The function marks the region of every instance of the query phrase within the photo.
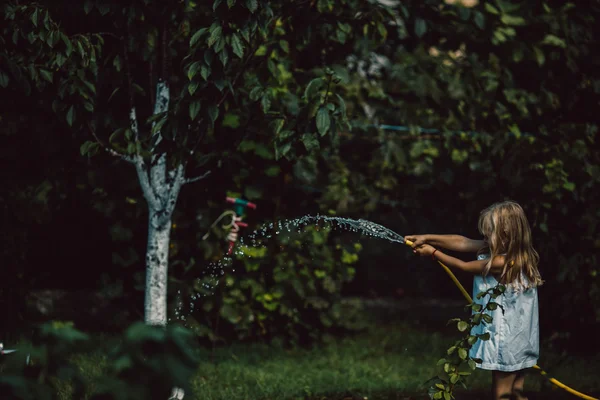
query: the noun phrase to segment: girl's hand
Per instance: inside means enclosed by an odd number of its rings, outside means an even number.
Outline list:
[[[413,249],[413,252],[418,255],[421,256],[431,256],[436,249],[428,244],[424,244],[418,247],[415,246]]]
[[[413,244],[413,248],[414,248],[418,247],[427,243],[427,239],[426,235],[408,235],[404,237],[405,242],[406,241],[411,241]]]

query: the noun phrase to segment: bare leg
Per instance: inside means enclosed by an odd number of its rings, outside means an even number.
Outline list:
[[[517,372],[512,372],[492,371],[492,398],[495,400],[510,400],[513,390],[513,385],[517,376]]]
[[[522,371],[518,371],[512,387],[512,393],[515,399],[518,400],[528,400],[526,396],[523,393],[525,377],[525,370],[520,370]]]

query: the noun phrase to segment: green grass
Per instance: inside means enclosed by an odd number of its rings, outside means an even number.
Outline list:
[[[414,397],[426,398],[426,381],[435,375],[435,364],[452,342],[452,336],[429,332],[399,322],[396,326],[374,327],[367,333],[354,338],[347,338],[308,350],[293,350],[275,349],[265,345],[243,346],[239,345],[218,349],[215,355],[216,363],[209,362],[210,351],[203,354],[206,361],[200,366],[199,373],[193,383],[194,393],[197,399],[215,400],[258,399],[286,400],[311,398],[318,399],[340,399],[350,395],[354,398],[389,399]],[[551,369],[558,379],[576,389],[597,392],[600,387],[595,371],[600,371],[600,361],[596,358],[587,360],[566,360],[558,367]],[[469,390],[479,396],[488,392],[491,384],[491,373],[484,371],[476,370],[469,380]],[[551,392],[546,380],[536,373],[532,373],[526,382],[527,391],[548,393],[539,398],[548,398]],[[547,354],[542,360],[554,364],[558,357],[552,354]]]
[[[406,316],[385,310],[381,316],[369,310],[370,328],[361,334],[338,339],[307,349],[288,349],[278,346],[263,344],[241,344],[201,350],[201,363],[192,384],[193,393],[187,393],[185,399],[220,400],[285,400],[308,399],[315,400],[350,399],[389,400],[426,399],[426,382],[436,374],[436,361],[443,356],[456,337],[452,327],[447,327],[445,321],[459,315],[457,309],[438,310],[439,315],[431,317],[434,311],[411,309]],[[587,358],[564,357],[543,348],[540,365],[562,382],[582,392],[598,396],[600,389],[597,374],[600,369],[600,358],[592,355]],[[531,399],[563,399],[575,398],[560,390],[552,390],[551,385],[535,371],[526,380],[526,390],[532,394]],[[490,372],[477,370],[469,379],[469,391],[457,392],[457,399],[485,399],[491,384]],[[74,360],[91,382],[105,370],[107,363],[103,355],[80,355]],[[60,386],[60,400],[70,400],[70,388],[65,384]]]
[[[213,350],[206,349],[201,351],[202,362],[197,375],[192,381],[193,393],[186,394],[186,399],[219,400],[238,400],[353,399],[387,400],[396,399],[426,399],[426,381],[435,375],[435,364],[449,346],[453,338],[444,324],[440,324],[441,333],[407,323],[399,322],[387,326],[373,325],[369,331],[354,337],[348,337],[308,349],[288,349],[264,344],[244,345],[238,344]],[[545,351],[539,365],[552,365],[551,371],[557,379],[585,393],[598,393],[600,388],[595,371],[600,371],[600,362],[599,358],[562,360],[560,366],[555,366],[559,360],[559,356]],[[488,393],[491,383],[490,372],[476,370],[469,381],[469,397],[465,391],[458,392],[458,399],[465,398],[480,399]],[[526,389],[541,398],[571,398],[560,390],[552,390],[546,380],[537,373],[533,373],[527,378]],[[101,356],[88,357],[80,356],[76,361],[90,380],[101,374],[106,364]],[[64,387],[62,400],[68,400],[69,389]]]
[[[374,327],[369,333],[353,338],[348,338],[305,350],[299,349],[292,350],[276,349],[265,345],[239,346],[218,349],[216,353],[216,363],[204,362],[199,368],[200,373],[193,383],[196,398],[209,400],[232,399],[291,399],[312,397],[353,395],[362,398],[376,398],[379,394],[426,392],[424,383],[435,374],[435,364],[447,343],[441,333],[424,335],[405,325],[399,325],[394,327]],[[210,355],[207,351],[204,358],[209,360]]]

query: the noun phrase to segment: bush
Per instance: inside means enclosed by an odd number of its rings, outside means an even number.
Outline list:
[[[361,244],[344,244],[340,238],[334,238],[330,229],[313,226],[307,226],[302,229],[287,235],[276,236],[270,239],[267,246],[241,246],[235,260],[228,266],[218,265],[224,269],[216,268],[217,273],[197,280],[193,287],[181,288],[178,313],[185,316],[185,323],[199,335],[213,340],[250,339],[262,338],[268,340],[278,337],[296,343],[304,343],[321,339],[328,334],[360,327],[360,322],[356,315],[349,315],[341,301],[341,292],[343,284],[352,280],[355,273],[353,265],[357,262]],[[181,301],[187,297],[190,301]]]

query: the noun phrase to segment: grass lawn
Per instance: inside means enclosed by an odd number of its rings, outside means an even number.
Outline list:
[[[371,325],[369,330],[353,337],[349,336],[309,349],[288,349],[264,344],[244,345],[239,344],[210,350],[202,350],[202,362],[193,383],[194,393],[188,393],[185,399],[220,400],[282,400],[305,399],[317,400],[342,399],[426,399],[426,381],[435,375],[435,364],[452,342],[454,333],[452,327],[446,327],[445,321],[461,312],[459,307],[442,309],[438,307],[428,312],[426,306],[421,309],[412,309],[407,313],[400,310],[378,313],[370,310]],[[592,355],[586,359],[561,356],[544,350],[539,364],[562,382],[587,394],[600,395],[600,382],[597,375],[600,370],[600,358]],[[526,389],[530,394],[530,399],[570,399],[574,397],[561,390],[555,390],[535,371],[526,380]],[[469,391],[456,392],[457,399],[483,399],[487,397],[491,381],[491,373],[477,370],[470,379]],[[78,362],[85,373],[92,378],[102,370],[102,358],[81,357]],[[422,319],[416,320],[415,315],[420,315]]]

